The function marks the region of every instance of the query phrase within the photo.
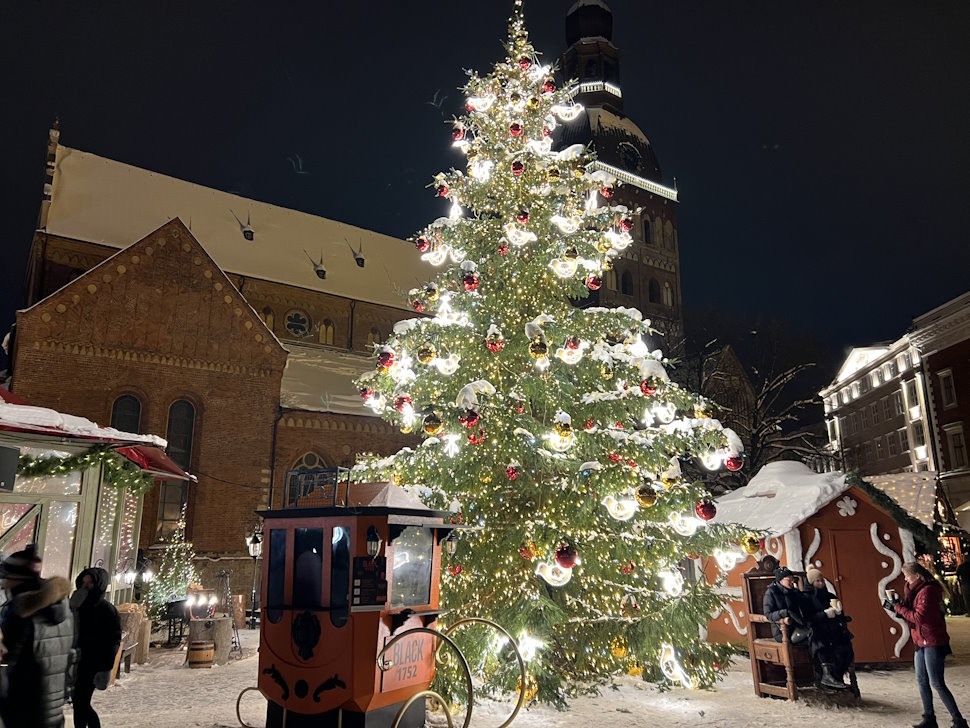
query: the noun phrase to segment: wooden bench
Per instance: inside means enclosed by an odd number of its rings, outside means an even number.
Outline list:
[[[767,589],[774,581],[774,574],[753,570],[743,574],[743,593],[745,609],[748,615],[748,647],[755,693],[758,697],[775,696],[796,701],[800,687],[813,687],[817,679],[807,643],[793,644],[790,640],[790,626],[779,624],[783,640],[779,642],[773,637],[770,620],[763,613],[764,595]],[[849,691],[858,698],[859,692],[854,665],[848,671],[850,682]],[[803,584],[806,576],[799,572],[793,572]]]

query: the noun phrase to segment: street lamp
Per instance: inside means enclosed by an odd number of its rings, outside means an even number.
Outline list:
[[[256,629],[256,621],[257,575],[258,577],[257,562],[262,552],[262,543],[258,525],[246,540],[249,553],[253,559],[254,565],[254,570],[252,592],[252,606],[250,622],[250,629]]]

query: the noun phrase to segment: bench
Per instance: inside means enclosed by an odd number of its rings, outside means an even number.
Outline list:
[[[120,678],[121,674],[121,670],[122,662],[124,665],[124,672],[129,675],[130,671],[132,657],[139,643],[135,642],[130,644],[123,644],[120,648],[120,658],[116,661],[117,665],[115,678]]]

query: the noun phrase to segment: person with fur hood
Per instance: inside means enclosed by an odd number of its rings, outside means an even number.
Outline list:
[[[100,720],[91,703],[95,688],[103,690],[108,686],[122,637],[120,618],[116,607],[104,598],[110,580],[107,570],[97,567],[92,567],[82,571],[76,578],[77,591],[71,597],[71,606],[76,610],[78,641],[80,660],[72,699],[74,710],[74,728],[101,728]]]
[[[74,619],[67,600],[70,590],[69,582],[61,577],[41,578],[41,561],[33,545],[9,556],[0,565],[0,581],[11,597],[0,615],[0,625],[7,654],[7,691],[0,704],[0,714],[6,726],[21,728],[62,728],[64,724],[63,707],[72,684],[71,675],[75,656],[74,641]]]

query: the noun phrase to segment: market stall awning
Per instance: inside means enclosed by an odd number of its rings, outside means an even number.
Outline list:
[[[186,480],[194,482],[198,479],[185,471],[176,463],[160,448],[141,445],[114,448],[116,452],[130,460],[146,472],[158,478]]]

